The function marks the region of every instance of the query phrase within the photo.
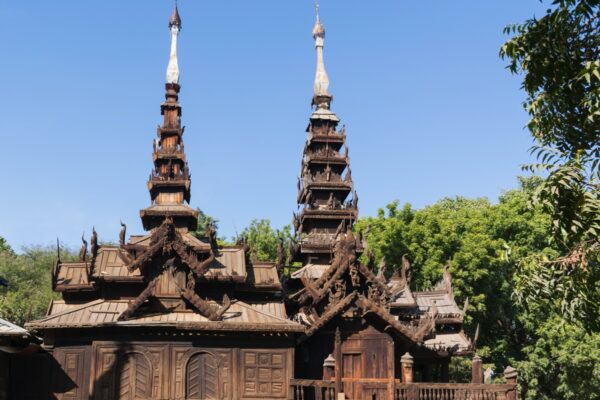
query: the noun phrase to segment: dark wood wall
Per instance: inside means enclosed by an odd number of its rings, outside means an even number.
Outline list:
[[[11,373],[24,378],[11,383],[11,399],[29,399],[55,398],[62,399],[126,400],[133,399],[188,399],[192,400],[223,399],[286,399],[288,390],[288,382],[293,376],[293,347],[285,341],[272,340],[263,347],[259,347],[261,340],[256,340],[254,347],[245,342],[229,347],[221,347],[230,340],[203,340],[194,342],[176,341],[146,341],[134,342],[94,341],[88,344],[57,345],[46,354],[36,354],[37,359],[56,364],[51,377],[38,377],[41,386],[32,392],[25,383],[25,377],[32,377],[27,369],[38,362],[33,358],[25,359],[11,366]],[[51,369],[38,367],[38,373],[43,375]],[[56,376],[60,376],[60,385],[56,384]]]

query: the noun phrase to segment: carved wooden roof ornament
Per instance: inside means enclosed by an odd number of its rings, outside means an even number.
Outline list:
[[[350,228],[344,233],[339,235],[334,258],[330,267],[314,282],[305,277],[301,278],[304,292],[298,299],[299,308],[309,316],[308,320],[310,324],[307,328],[305,339],[311,336],[321,329],[332,319],[348,310],[355,309],[354,314],[358,316],[374,315],[391,331],[416,343],[423,343],[435,330],[435,322],[438,310],[434,307],[429,314],[419,320],[417,325],[400,321],[389,312],[390,299],[393,297],[396,286],[391,289],[381,276],[377,275],[367,267],[358,262],[356,246],[357,241]]]
[[[79,252],[79,257],[80,261],[84,262],[87,261],[87,250],[88,242],[85,240],[84,235],[83,233],[81,239],[82,240],[82,244],[81,248]]]

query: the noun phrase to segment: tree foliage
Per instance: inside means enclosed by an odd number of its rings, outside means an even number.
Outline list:
[[[277,251],[278,244],[281,240],[283,248],[286,253],[291,235],[291,226],[289,225],[283,227],[280,231],[272,228],[269,220],[265,219],[258,220],[256,219],[251,221],[250,225],[243,230],[239,239],[243,238],[250,249],[251,255],[259,261],[263,261],[276,262],[278,254]]]
[[[57,297],[52,291],[51,284],[51,269],[56,259],[56,249],[41,247],[24,248],[22,254],[15,254],[12,250],[0,251],[0,275],[8,281],[9,287],[0,287],[0,317],[22,326],[26,321],[44,316],[48,308],[50,300]],[[63,249],[61,256],[64,260],[72,258],[69,252]]]
[[[509,358],[518,356],[518,350],[523,343],[523,334],[512,299],[513,279],[519,258],[548,249],[549,219],[538,210],[528,207],[528,198],[540,180],[534,178],[522,181],[523,189],[505,193],[496,206],[485,199],[447,198],[421,210],[414,210],[409,205],[399,208],[397,201],[378,211],[377,217],[361,218],[356,229],[365,232],[369,226],[368,245],[378,261],[384,256],[389,269],[394,269],[399,263],[402,255],[406,254],[411,263],[414,288],[431,288],[441,278],[443,266],[449,265],[453,278],[455,296],[459,305],[468,298],[470,303],[467,330],[473,335],[476,323],[481,323],[480,353],[496,364],[500,368],[507,365]]]
[[[362,218],[357,224],[357,230],[368,233],[367,242],[377,261],[385,257],[389,275],[399,263],[402,255],[406,253],[411,262],[413,289],[432,287],[441,277],[442,267],[448,265],[452,274],[456,301],[460,303],[468,296],[470,303],[465,331],[472,336],[477,323],[481,328],[477,352],[500,373],[508,364],[517,367],[521,375],[521,398],[528,400],[548,399],[593,398],[589,393],[600,393],[596,364],[600,364],[600,336],[587,334],[580,325],[564,323],[549,305],[533,304],[528,307],[513,300],[514,287],[522,283],[522,261],[538,255],[556,256],[558,249],[552,237],[551,217],[540,206],[531,207],[531,199],[542,182],[541,178],[521,179],[521,189],[505,192],[495,205],[484,199],[469,199],[463,198],[445,199],[419,210],[395,202],[380,210],[377,216]],[[451,373],[459,382],[469,375],[469,361],[454,360]],[[584,383],[577,380],[577,369],[587,370],[582,376],[591,377]],[[569,358],[567,354],[577,354],[576,358]]]
[[[528,96],[523,105],[531,117],[528,127],[536,143],[531,150],[540,162],[526,167],[529,171],[543,172],[547,178],[539,187],[533,200],[551,216],[554,242],[559,252],[552,257],[545,253],[529,259],[519,291],[521,301],[553,303],[556,297],[561,297],[556,305],[569,320],[581,322],[589,329],[600,329],[600,321],[597,310],[600,306],[599,272],[600,236],[600,10],[599,0],[554,0],[545,16],[507,27],[505,32],[514,36],[501,47],[500,55],[508,61],[508,69],[513,73],[523,75],[523,88]]]
[[[192,232],[193,235],[198,238],[204,237],[206,234],[206,228],[208,223],[213,224],[214,229],[217,230],[218,228],[219,221],[211,216],[206,214],[205,212],[198,208],[197,207],[198,217],[198,222],[196,231]]]
[[[523,348],[524,358],[516,363],[519,373],[519,378],[521,389],[521,398],[527,400],[595,400],[600,399],[600,335],[596,333],[589,333],[577,325],[565,323],[560,316],[554,315],[538,323],[530,333],[534,339]]]

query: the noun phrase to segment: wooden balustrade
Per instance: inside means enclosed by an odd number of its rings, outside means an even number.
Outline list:
[[[515,392],[516,384],[509,384],[435,383],[401,383],[396,380],[393,384],[394,390],[390,397],[389,389],[392,383],[377,379],[358,379],[349,381],[344,378],[344,385],[352,384],[361,386],[364,399],[373,400],[386,400],[390,399],[397,400],[511,400],[510,394]],[[289,400],[337,400],[333,381],[307,380],[293,379],[290,383]]]
[[[301,380],[293,379],[290,383],[290,394],[289,399],[294,400],[335,400],[336,398],[335,394],[334,381],[308,380]]]

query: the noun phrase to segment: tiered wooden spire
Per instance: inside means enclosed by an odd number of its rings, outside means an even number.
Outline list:
[[[184,130],[181,124],[181,117],[182,111],[178,99],[180,89],[179,80],[179,70],[177,60],[177,39],[181,26],[181,20],[176,6],[169,22],[169,27],[172,39],[169,63],[167,68],[166,85],[166,100],[161,106],[161,113],[164,119],[157,132],[158,137],[154,142],[153,153],[154,168],[147,183],[153,205],[140,211],[143,224],[146,230],[152,230],[160,226],[168,215],[172,218],[176,227],[182,230],[195,230],[197,226],[197,212],[189,207],[191,180],[184,150],[183,136]]]
[[[298,186],[298,204],[301,209],[299,215],[294,214],[294,225],[300,240],[299,246],[294,251],[295,259],[308,263],[326,264],[330,262],[333,243],[337,233],[345,231],[347,226],[351,226],[357,217],[357,196],[355,192],[351,175],[345,129],[338,130],[339,119],[335,113],[330,110],[332,95],[328,93],[329,79],[325,69],[323,54],[325,31],[319,17],[317,8],[317,17],[313,33],[317,55],[317,63],[312,104],[314,108],[307,130],[308,136],[304,149]]]

